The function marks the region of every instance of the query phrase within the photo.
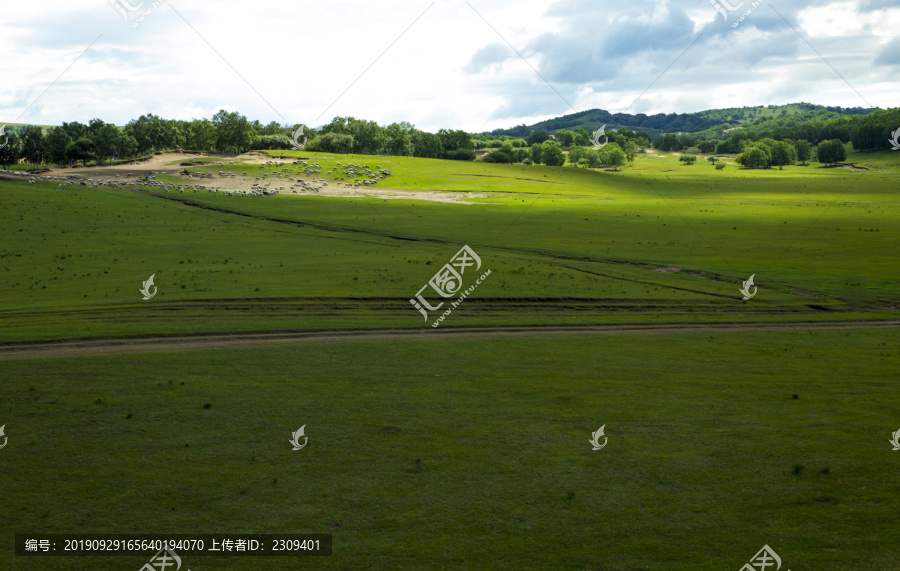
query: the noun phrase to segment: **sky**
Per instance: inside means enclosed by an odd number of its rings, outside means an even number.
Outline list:
[[[0,123],[57,124],[98,118],[120,125],[149,112],[168,119],[210,118],[219,110],[235,111],[264,123],[324,125],[336,116],[351,116],[386,124],[404,121],[430,132],[443,128],[480,132],[526,124],[598,107],[614,113],[688,113],[707,109],[803,102],[842,107],[897,107],[900,98],[900,4],[895,0],[828,1],[824,0],[627,0],[447,0],[313,1],[83,0],[45,0],[35,3],[6,1],[0,10]]]

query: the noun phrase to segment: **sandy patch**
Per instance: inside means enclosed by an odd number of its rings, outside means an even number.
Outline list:
[[[194,154],[167,152],[151,156],[146,159],[111,165],[104,165],[88,167],[74,167],[52,168],[41,174],[59,177],[76,177],[100,179],[104,180],[124,177],[130,173],[137,177],[157,172],[164,172],[175,176],[186,168],[179,163],[206,158],[216,159],[211,162],[205,162],[204,165],[217,165],[225,167],[221,170],[235,170],[240,168],[242,164],[262,164],[271,159],[259,153],[253,152],[237,156],[232,155]]]
[[[118,187],[124,185],[142,185],[142,178],[148,175],[163,174],[181,177],[183,182],[172,182],[170,186],[198,186],[204,189],[217,189],[220,194],[232,191],[250,191],[256,183],[272,189],[279,188],[279,196],[323,196],[349,198],[407,199],[467,205],[493,203],[475,202],[471,199],[489,197],[489,193],[442,191],[420,191],[382,188],[374,185],[346,187],[343,182],[330,179],[323,185],[323,174],[307,175],[293,172],[279,176],[271,174],[264,178],[260,175],[257,165],[273,162],[279,165],[290,166],[297,160],[312,161],[307,157],[296,157],[275,158],[260,152],[253,151],[240,155],[203,154],[168,152],[155,155],[146,159],[123,164],[82,167],[53,168],[38,175],[68,179],[76,182],[92,180],[89,184],[110,187]],[[208,176],[190,176],[185,169],[191,167],[180,164],[203,158],[216,159],[195,166],[219,166],[218,171],[214,171]],[[318,190],[301,189],[297,179],[319,187]],[[376,162],[378,158],[373,156],[371,162]],[[381,183],[389,181],[390,176]],[[154,183],[158,189],[160,183]]]

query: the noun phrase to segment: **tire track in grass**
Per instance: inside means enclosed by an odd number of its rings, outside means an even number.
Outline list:
[[[496,337],[518,338],[563,335],[692,334],[715,332],[759,332],[785,330],[864,329],[900,327],[900,320],[878,321],[838,321],[755,323],[704,323],[565,326],[524,326],[448,328],[442,329],[384,329],[304,332],[203,334],[159,337],[85,340],[70,340],[11,344],[0,347],[0,360],[54,358],[100,355],[263,347],[303,343],[312,344],[363,341],[438,341],[450,339],[474,339]]]

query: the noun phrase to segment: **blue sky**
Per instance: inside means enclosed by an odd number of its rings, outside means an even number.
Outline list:
[[[69,1],[47,0],[36,3],[5,3],[0,24],[0,121],[51,124],[97,117],[120,125],[147,112],[178,119],[207,118],[223,107],[265,122],[323,124],[336,115],[361,117],[384,124],[406,120],[429,132],[443,127],[480,131],[537,121],[593,108],[632,113],[689,112],[712,108],[807,102],[848,107],[897,107],[900,97],[900,8],[894,0],[818,1],[705,0],[616,2],[609,0],[515,1],[449,0],[357,2],[268,1],[110,0]]]

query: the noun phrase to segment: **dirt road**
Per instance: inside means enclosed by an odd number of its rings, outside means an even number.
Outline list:
[[[129,354],[279,346],[287,345],[375,341],[472,339],[481,338],[528,338],[554,336],[583,336],[633,334],[734,333],[791,330],[877,328],[900,327],[900,320],[871,321],[754,323],[736,323],[718,324],[696,323],[652,325],[565,326],[561,327],[499,327],[444,329],[388,329],[276,333],[246,333],[114,339],[100,339],[8,344],[0,346],[0,360],[58,358],[97,355]]]

